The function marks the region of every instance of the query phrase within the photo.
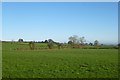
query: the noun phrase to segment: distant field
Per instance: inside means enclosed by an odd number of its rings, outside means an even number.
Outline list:
[[[2,56],[3,60],[3,68],[2,75],[3,73],[3,78],[118,78],[118,49],[59,49],[54,49],[38,50],[40,51],[34,50],[21,50],[23,51],[17,50],[13,50],[18,47],[24,48],[28,48],[28,44],[19,44],[3,43],[3,52]],[[37,44],[37,48],[38,47],[42,45],[44,46],[47,44],[40,44],[41,43]]]

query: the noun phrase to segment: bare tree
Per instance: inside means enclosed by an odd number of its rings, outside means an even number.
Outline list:
[[[80,44],[82,44],[83,46],[84,42],[86,42],[85,37],[81,37],[79,38]]]
[[[95,40],[94,43],[95,46],[99,45],[99,41],[97,40]]]
[[[70,39],[68,40],[72,41],[73,44],[76,44],[78,39],[78,36],[76,35],[74,35],[68,38]]]

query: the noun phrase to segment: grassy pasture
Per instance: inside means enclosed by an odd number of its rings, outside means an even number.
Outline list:
[[[11,44],[12,43],[3,43],[3,52],[2,56],[3,60],[2,61],[3,69],[2,73],[4,78],[117,78],[118,76],[118,49],[59,49],[45,49],[37,51],[37,50],[15,50],[14,49],[18,47],[22,47],[27,48],[29,47],[27,43],[23,44],[19,44],[15,43]],[[42,44],[40,43],[35,45],[37,45],[37,47],[41,46],[46,46],[46,44]]]

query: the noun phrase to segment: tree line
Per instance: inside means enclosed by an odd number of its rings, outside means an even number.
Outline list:
[[[67,39],[70,40],[66,43],[63,43],[57,42],[51,39],[50,39],[43,41],[39,42],[41,41],[35,42],[37,41],[31,41],[29,42],[29,46],[31,50],[34,50],[35,46],[35,43],[46,43],[49,49],[53,49],[54,45],[57,45],[58,49],[60,49],[64,47],[65,46],[73,48],[81,48],[86,45],[95,46],[96,46],[100,45],[98,40],[95,40],[94,43],[89,42],[91,43],[86,43],[85,44],[86,40],[84,36],[83,37],[79,37],[76,35],[72,35],[74,36],[71,36]],[[18,42],[26,42],[24,40],[20,38],[19,40],[18,38]]]

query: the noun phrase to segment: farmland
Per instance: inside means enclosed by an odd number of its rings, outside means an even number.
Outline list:
[[[3,78],[118,78],[118,49],[73,49],[69,48],[65,49],[50,49],[32,50],[27,50],[28,46],[28,44],[26,43],[22,44],[12,43],[3,43],[2,50],[3,52],[2,56],[3,60],[2,65],[3,66],[2,73]],[[42,46],[46,46],[46,44],[38,43],[37,42],[37,47]],[[22,50],[16,50],[16,48],[22,48],[24,47],[26,49]]]

